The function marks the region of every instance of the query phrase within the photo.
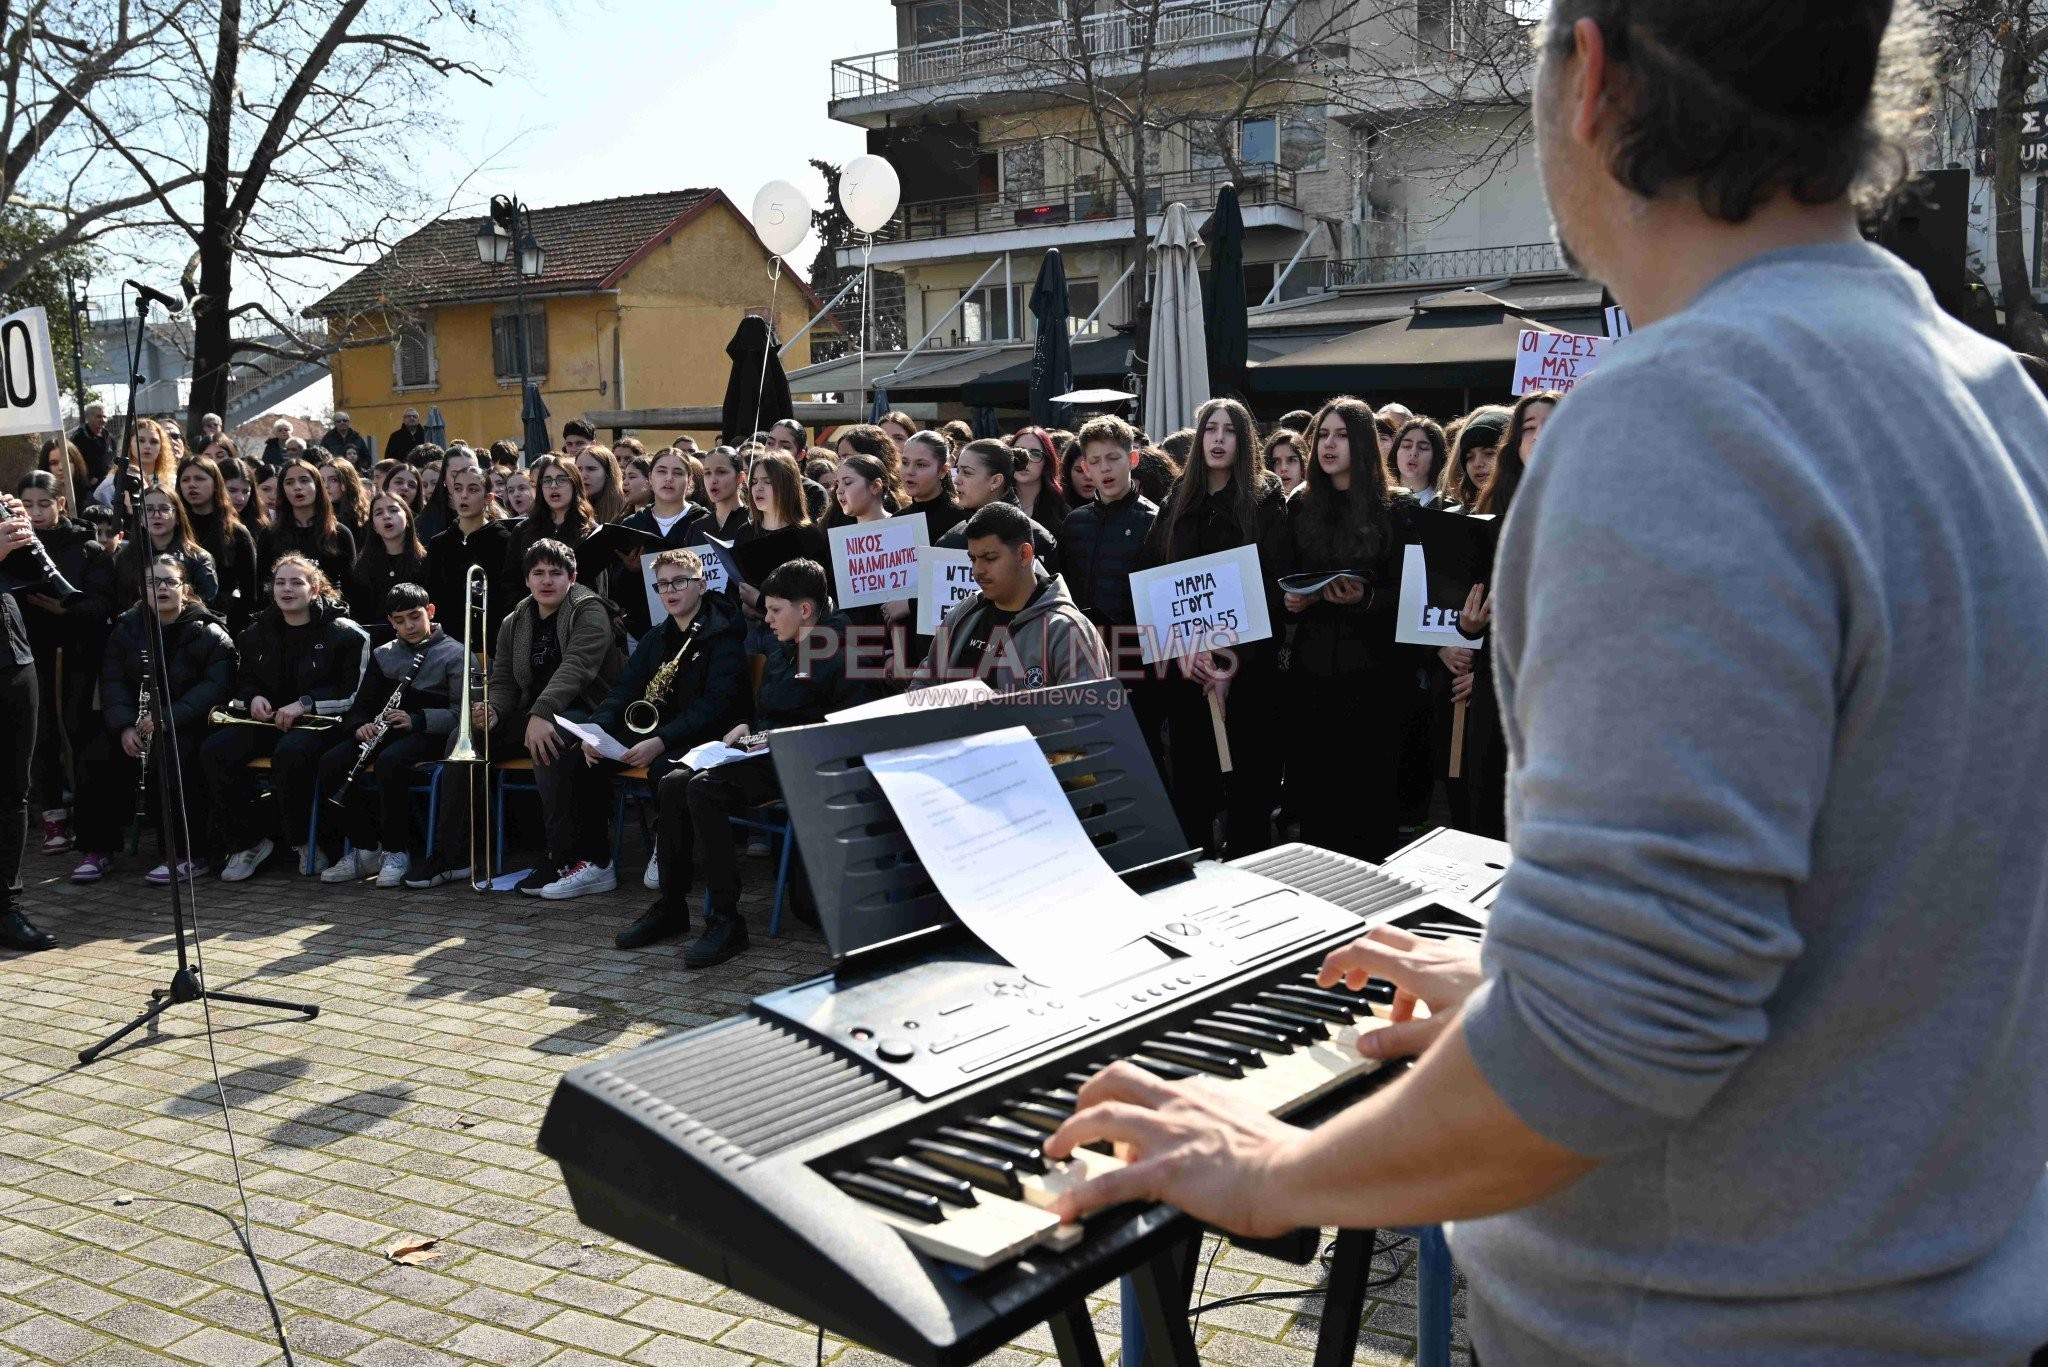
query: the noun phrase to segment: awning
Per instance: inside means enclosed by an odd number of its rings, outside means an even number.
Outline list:
[[[1471,289],[1418,302],[1408,316],[1255,365],[1250,379],[1253,394],[1327,396],[1341,393],[1396,390],[1495,390],[1504,395],[1511,389],[1520,334],[1524,331],[1562,332],[1523,314],[1498,298]]]
[[[1075,388],[1125,388],[1124,379],[1130,373],[1134,342],[1129,336],[1115,335],[1074,345],[1071,349],[1071,376]],[[963,401],[969,405],[1023,410],[1028,408],[1032,365],[1028,350],[1017,363],[993,370],[962,387]]]
[[[1031,352],[1029,345],[1014,344],[941,349],[930,348],[905,361],[905,351],[870,351],[865,358],[865,381],[868,391],[884,387],[897,399],[906,395],[933,397],[935,390],[949,400],[962,385],[1021,360],[1027,366]],[[862,385],[862,360],[856,353],[788,373],[789,388],[793,394],[852,393]]]

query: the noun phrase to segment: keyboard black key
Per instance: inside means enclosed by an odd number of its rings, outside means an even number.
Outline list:
[[[1199,1075],[1197,1070],[1182,1063],[1148,1054],[1136,1054],[1129,1061],[1168,1081],[1183,1080]]]
[[[1296,1047],[1292,1038],[1276,1029],[1253,1024],[1247,1021],[1219,1015],[1201,1018],[1194,1023],[1194,1028],[1204,1035],[1247,1045],[1264,1052],[1282,1054],[1290,1052]]]
[[[1266,1064],[1260,1050],[1254,1046],[1190,1030],[1169,1032],[1163,1037],[1168,1042],[1189,1047],[1202,1049],[1219,1056],[1232,1059],[1245,1069],[1262,1068]]]
[[[1341,1026],[1351,1024],[1355,1016],[1349,1008],[1284,992],[1278,988],[1257,993],[1257,999],[1261,1004],[1277,1009],[1289,1010],[1297,1015],[1311,1017]]]
[[[842,1171],[834,1171],[831,1178],[834,1184],[855,1197],[927,1223],[940,1223],[944,1218],[944,1211],[938,1199],[924,1192],[914,1191],[865,1172]]]
[[[1065,1088],[1049,1088],[1033,1088],[1026,1094],[1032,1099],[1050,1107],[1070,1112],[1078,1106],[1078,1097],[1075,1091]]]
[[[1018,1123],[1048,1134],[1058,1129],[1072,1113],[1072,1107],[1057,1107],[1040,1101],[1026,1099],[1010,1102],[1003,1112]]]
[[[964,1207],[976,1205],[977,1199],[973,1186],[967,1182],[907,1159],[888,1157],[871,1157],[865,1161],[865,1168],[872,1174],[901,1186],[925,1192],[937,1198],[944,1204]]]
[[[1042,1130],[1024,1125],[1003,1115],[991,1115],[966,1123],[972,1128],[1029,1147],[1036,1147],[1042,1136]]]
[[[1217,1018],[1226,1021],[1244,1021],[1261,1028],[1274,1030],[1284,1034],[1298,1044],[1309,1044],[1327,1037],[1329,1028],[1322,1020],[1253,1002],[1236,1005],[1217,1013]]]
[[[1246,1071],[1236,1059],[1194,1046],[1160,1040],[1146,1043],[1143,1047],[1148,1057],[1181,1064],[1212,1076],[1241,1079]]]
[[[1307,986],[1283,983],[1274,985],[1273,991],[1285,997],[1291,997],[1306,1003],[1320,1002],[1333,1008],[1345,1011],[1352,1016],[1367,1014],[1366,1006],[1361,999],[1353,994]]]
[[[946,1143],[981,1152],[1010,1163],[1020,1172],[1043,1173],[1046,1165],[1042,1151],[1034,1144],[1022,1144],[993,1135],[969,1125],[940,1127],[934,1137]]]
[[[1016,1165],[976,1150],[931,1139],[917,1138],[909,1141],[906,1146],[911,1156],[940,1170],[958,1175],[984,1190],[1015,1199],[1022,1199],[1022,1190]]]

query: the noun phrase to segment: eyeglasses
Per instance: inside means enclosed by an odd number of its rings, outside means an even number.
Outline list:
[[[539,481],[540,487],[569,487],[576,481],[565,475],[549,475],[542,477]]]
[[[705,582],[702,576],[676,577],[656,580],[654,586],[659,593],[679,592],[691,585]]]

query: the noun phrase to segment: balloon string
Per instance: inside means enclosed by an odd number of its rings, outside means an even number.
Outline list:
[[[753,428],[749,436],[759,432],[765,392],[765,378],[771,357],[775,349],[775,332],[776,300],[782,261],[780,256],[771,258],[771,296],[767,320],[767,341],[765,345],[760,379],[757,385],[757,402]]]
[[[868,417],[868,397],[865,376],[865,355],[870,343],[872,274],[871,259],[873,233],[863,233],[863,266],[859,369],[860,405],[856,421],[866,421]]]

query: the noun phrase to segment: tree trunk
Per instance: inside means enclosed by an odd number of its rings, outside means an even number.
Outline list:
[[[197,431],[201,414],[218,413],[226,424],[233,346],[231,306],[235,236],[240,228],[231,209],[231,139],[234,113],[232,101],[239,68],[241,0],[220,0],[216,54],[210,85],[206,154],[203,172],[203,214],[198,244],[199,278],[193,313],[193,378],[187,431]]]
[[[2007,342],[2016,349],[2048,358],[2048,327],[2036,303],[2022,229],[2022,192],[2020,158],[2020,112],[2034,85],[2035,50],[2030,4],[2023,4],[2004,40],[1999,73],[1995,134],[1996,164],[1993,183],[1995,212],[1994,240],[2001,297],[2005,308]]]

